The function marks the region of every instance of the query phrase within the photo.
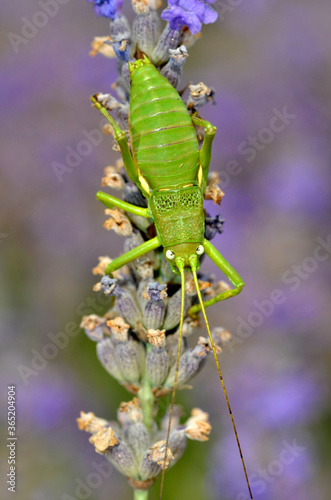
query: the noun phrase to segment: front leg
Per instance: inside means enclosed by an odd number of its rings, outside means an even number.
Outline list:
[[[157,235],[156,237],[152,239],[147,241],[117,258],[112,261],[107,267],[105,271],[105,275],[110,275],[115,271],[132,261],[151,251],[156,249],[162,245]]]
[[[136,215],[147,218],[152,218],[152,214],[149,208],[143,208],[126,202],[108,194],[104,192],[100,191],[96,194],[96,198],[102,202],[106,206],[112,209],[114,206],[130,213]]]
[[[206,255],[210,257],[210,258],[224,274],[225,274],[235,287],[234,289],[224,291],[220,293],[213,298],[203,303],[205,308],[210,306],[220,301],[225,300],[235,295],[239,294],[244,286],[244,282],[240,276],[224,258],[212,244],[208,240],[204,239],[203,245],[205,250]],[[191,307],[188,314],[195,316],[194,315],[201,310],[200,303]]]
[[[150,193],[145,189],[143,187],[141,183],[139,173],[136,164],[135,164],[130,151],[125,131],[122,130],[104,106],[100,103],[98,98],[99,94],[97,94],[93,96],[92,95],[91,100],[93,104],[108,121],[112,126],[114,130],[114,136],[120,148],[124,165],[128,175],[132,182],[136,184],[146,198],[150,198]]]
[[[216,132],[216,127],[206,120],[204,120],[193,115],[192,120],[193,124],[205,128],[205,135],[204,140],[202,146],[200,150],[200,162],[203,172],[202,181],[200,187],[204,193],[207,183],[209,167],[211,159],[212,145]]]

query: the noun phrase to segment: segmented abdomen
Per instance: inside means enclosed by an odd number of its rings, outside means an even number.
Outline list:
[[[178,93],[171,85],[166,78],[162,76],[152,64],[146,64],[134,69],[131,74],[130,113],[129,117],[131,142],[134,158],[140,170],[151,188],[169,187],[196,180],[199,166],[199,148],[195,130],[190,116]]]

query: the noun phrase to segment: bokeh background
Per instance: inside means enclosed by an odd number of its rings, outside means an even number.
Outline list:
[[[248,283],[241,295],[208,310],[212,326],[224,326],[233,333],[237,342],[220,357],[256,500],[326,500],[330,498],[331,434],[330,387],[331,334],[330,248],[330,225],[331,41],[330,30],[331,8],[330,0],[268,0],[225,0],[215,5],[221,16],[214,25],[203,27],[203,38],[190,49],[182,83],[203,81],[216,90],[216,106],[206,106],[201,113],[218,127],[211,168],[220,172],[225,194],[220,211],[226,220],[224,232],[213,241]],[[103,209],[95,200],[103,168],[117,160],[108,137],[78,161],[78,165],[58,178],[53,162],[66,164],[67,147],[76,149],[88,133],[99,126],[100,116],[89,106],[89,96],[97,91],[108,91],[116,76],[116,61],[88,55],[93,36],[109,34],[107,20],[95,17],[92,6],[83,0],[69,0],[60,5],[57,13],[14,48],[8,37],[9,32],[23,37],[22,30],[40,9],[39,2],[12,0],[0,4],[1,96],[2,102],[0,252],[2,426],[4,439],[6,434],[6,384],[17,384],[18,416],[18,478],[16,498],[33,500],[130,499],[132,494],[124,478],[115,472],[83,497],[74,493],[78,484],[83,484],[103,459],[94,453],[87,434],[78,431],[75,420],[80,410],[91,411],[104,418],[114,418],[120,402],[129,397],[106,373],[95,358],[95,346],[78,328],[82,314],[94,308],[92,286],[96,280],[90,273],[99,255],[116,256],[122,249],[122,238],[103,229]],[[209,443],[190,443],[185,456],[167,475],[164,499],[244,500],[248,498],[230,421],[212,358],[194,383],[194,390],[178,395],[187,412],[195,405],[209,412],[213,428]],[[77,333],[46,362],[36,360],[47,344],[53,344],[50,335],[59,335],[68,325]],[[8,471],[6,446],[3,438],[0,451],[3,499],[11,498],[3,479]],[[280,131],[269,134],[274,115],[285,110],[292,116]],[[221,279],[219,271],[206,261],[203,265]],[[244,148],[258,137],[249,155]],[[279,304],[269,307],[278,290]],[[158,498],[158,486],[152,489],[151,498]],[[228,168],[236,164],[236,175]],[[264,306],[264,314],[255,314]],[[132,17],[128,4],[125,10]]]

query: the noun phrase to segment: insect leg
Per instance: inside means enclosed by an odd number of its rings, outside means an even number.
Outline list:
[[[102,202],[106,207],[111,208],[116,207],[124,210],[130,213],[143,217],[148,218],[152,218],[152,214],[149,208],[144,208],[133,205],[117,198],[101,191],[96,194],[96,198]]]
[[[153,250],[161,246],[161,242],[157,236],[152,239],[147,241],[135,248],[129,251],[115,259],[108,265],[105,271],[105,274],[108,275],[115,271],[119,269],[123,266],[152,250]]]
[[[139,173],[131,154],[128,143],[125,131],[122,130],[107,110],[98,100],[97,95],[91,97],[91,100],[94,105],[100,112],[109,122],[112,126],[114,130],[115,135],[114,136],[120,148],[122,157],[126,171],[131,181],[135,183],[139,188],[145,197],[149,198],[149,193],[145,190],[141,184],[139,177]]]
[[[224,291],[220,293],[213,298],[204,302],[204,308],[208,307],[220,301],[225,300],[231,297],[240,293],[244,285],[242,278],[240,276],[224,258],[212,244],[208,240],[204,239],[203,245],[206,253],[210,258],[224,274],[225,274],[235,287],[234,289]],[[188,314],[193,315],[202,309],[201,308],[200,303],[191,307]]]
[[[202,191],[204,192],[205,188],[207,184],[207,180],[210,162],[211,160],[212,145],[216,132],[216,127],[206,120],[204,120],[193,115],[192,120],[193,124],[197,126],[204,127],[205,129],[205,137],[202,145],[200,151],[200,163],[202,167],[203,171],[203,176],[201,184]]]

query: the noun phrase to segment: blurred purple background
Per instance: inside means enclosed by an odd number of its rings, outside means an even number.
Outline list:
[[[256,500],[326,500],[330,499],[331,434],[330,389],[331,335],[330,281],[331,239],[330,218],[331,48],[330,26],[331,6],[329,0],[309,1],[263,0],[241,1],[225,0],[215,5],[221,17],[215,25],[203,27],[203,38],[190,49],[182,83],[202,81],[215,88],[217,105],[203,108],[202,115],[218,127],[211,169],[219,171],[225,194],[220,211],[226,220],[223,234],[213,242],[247,282],[242,295],[208,310],[212,326],[224,326],[235,335],[233,345],[220,357]],[[91,411],[104,418],[114,419],[119,402],[130,397],[111,380],[96,360],[94,346],[78,328],[82,314],[102,311],[101,304],[91,305],[95,280],[90,271],[101,254],[117,255],[122,249],[123,239],[103,229],[103,208],[94,200],[104,166],[114,164],[116,157],[108,137],[76,159],[77,166],[61,176],[55,174],[54,161],[66,165],[67,149],[77,151],[88,133],[99,126],[100,116],[90,107],[89,96],[97,91],[107,92],[116,77],[116,61],[88,55],[93,36],[109,34],[107,20],[95,17],[92,6],[83,0],[70,0],[59,5],[56,14],[38,18],[42,2],[10,1],[0,5],[2,79],[1,83],[2,108],[0,212],[1,379],[5,398],[7,384],[17,384],[18,414],[18,498],[35,500],[82,499],[76,485],[88,484],[102,457],[95,454],[86,434],[78,431],[75,420],[80,410]],[[210,413],[213,430],[209,444],[191,443],[185,457],[167,476],[164,499],[244,500],[248,498],[235,441],[213,360],[194,382],[194,389],[178,396],[188,412],[195,405]],[[124,479],[115,472],[100,485],[86,489],[84,498],[93,500],[130,499],[132,494]],[[3,482],[8,469],[5,444],[1,444],[2,498],[11,498]],[[65,346],[53,347],[68,324],[74,333]],[[6,436],[5,399],[2,406],[2,432]],[[218,270],[205,260],[204,267],[222,278]],[[159,497],[155,486],[150,499]],[[31,28],[31,20],[44,26]],[[49,360],[37,356],[46,351]],[[212,214],[218,210],[208,201]]]

